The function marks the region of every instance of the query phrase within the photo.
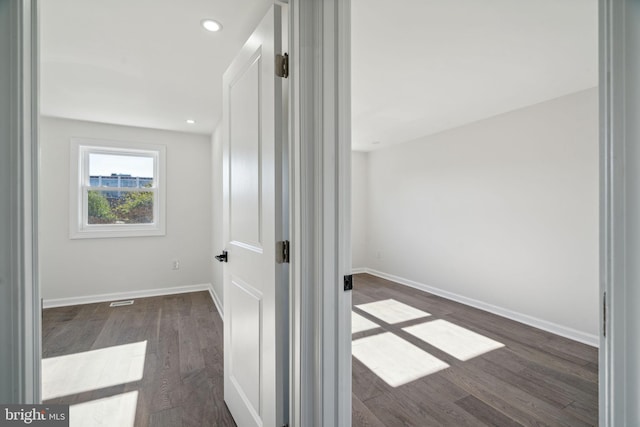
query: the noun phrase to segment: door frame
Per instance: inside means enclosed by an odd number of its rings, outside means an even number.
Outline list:
[[[351,293],[343,290],[344,276],[351,274],[350,204],[351,168],[350,12],[351,0],[290,0],[290,135],[291,267],[291,313],[290,425],[295,426],[351,426]]]
[[[2,336],[10,337],[10,342],[2,344],[10,348],[11,372],[0,372],[0,377],[6,379],[0,385],[0,396],[4,396],[13,403],[40,403],[41,380],[40,375],[41,347],[41,311],[37,256],[38,240],[37,210],[38,206],[38,55],[37,0],[1,0],[9,3],[8,10],[12,24],[9,29],[11,48],[8,63],[10,84],[13,92],[9,98],[0,101],[9,113],[9,138],[7,142],[10,154],[10,169],[8,173],[11,185],[10,192],[7,196],[10,201],[9,215],[0,219],[10,226],[11,234],[7,240],[0,243],[8,254],[6,278],[9,282],[0,284],[7,287],[11,296],[9,300],[0,301],[1,309],[8,314],[9,322],[0,326]]]
[[[636,332],[640,322],[637,312],[640,287],[640,274],[635,267],[640,251],[639,219],[637,206],[640,202],[638,175],[640,159],[637,153],[640,141],[636,138],[640,132],[640,125],[636,118],[640,101],[638,66],[633,66],[639,61],[640,33],[635,27],[640,26],[640,10],[633,0],[599,0],[599,85],[600,121],[600,319],[599,388],[600,426],[617,426],[636,425],[640,420],[636,409],[640,385],[637,362],[639,354],[640,340]]]

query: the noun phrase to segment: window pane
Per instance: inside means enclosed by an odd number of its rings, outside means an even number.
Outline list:
[[[89,164],[90,186],[141,188],[153,186],[154,176],[154,161],[153,157],[147,156],[141,156],[110,154],[101,154],[89,153]]]
[[[106,191],[90,190],[88,193],[88,224],[148,224],[154,222],[153,213],[154,193],[151,191]]]

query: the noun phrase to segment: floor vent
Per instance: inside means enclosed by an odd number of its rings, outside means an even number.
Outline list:
[[[134,304],[134,300],[127,300],[123,301],[119,301],[110,303],[110,307],[116,307],[132,305]]]

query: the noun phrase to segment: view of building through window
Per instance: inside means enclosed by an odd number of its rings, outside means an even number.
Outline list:
[[[88,224],[146,224],[154,222],[153,210],[154,198],[154,158],[150,156],[145,156],[114,154],[89,153],[89,187],[87,192]]]

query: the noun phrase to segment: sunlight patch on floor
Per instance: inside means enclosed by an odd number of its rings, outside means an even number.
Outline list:
[[[42,359],[42,400],[55,398],[137,381],[142,380],[145,360],[147,341],[109,347],[101,349]]]
[[[397,387],[449,367],[449,365],[392,333],[388,332],[355,340],[352,344],[352,354],[378,376],[392,387]]]
[[[69,409],[70,427],[134,427],[138,395],[138,390],[129,392],[87,402],[71,405]]]
[[[352,320],[351,324],[352,334],[368,330],[374,329],[381,326],[354,312],[351,313]]]
[[[444,320],[440,319],[404,328],[403,330],[460,360],[465,361],[480,355],[499,348],[504,347],[504,344]]]
[[[388,299],[365,304],[356,305],[356,307],[381,320],[387,323],[392,324],[398,323],[423,317],[430,316],[430,314],[393,299]]]

